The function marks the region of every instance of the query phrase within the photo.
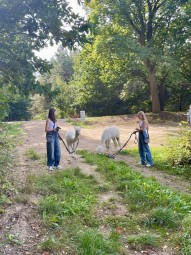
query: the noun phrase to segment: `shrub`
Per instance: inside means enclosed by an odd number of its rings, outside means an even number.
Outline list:
[[[191,165],[191,129],[189,129],[183,128],[181,134],[177,136],[170,141],[169,146],[167,149],[167,153],[168,159],[172,165]]]

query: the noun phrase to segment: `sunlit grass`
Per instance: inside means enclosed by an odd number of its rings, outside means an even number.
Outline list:
[[[151,148],[152,158],[153,156],[154,165],[153,170],[159,170],[165,172],[169,174],[181,176],[187,179],[187,180],[191,178],[190,172],[191,170],[191,166],[172,166],[168,160],[168,158],[167,147],[163,146],[164,147],[155,147]],[[132,148],[123,151],[119,154],[124,155],[128,155],[134,157],[137,161],[138,163],[139,159],[139,155],[138,150],[137,148]]]
[[[118,235],[114,233],[107,238],[103,236],[97,229],[101,223],[99,219],[94,215],[94,211],[98,203],[98,195],[108,190],[108,186],[100,185],[94,179],[92,176],[86,176],[81,173],[78,168],[58,172],[54,174],[37,177],[33,178],[33,188],[31,192],[38,194],[40,194],[41,197],[37,205],[37,210],[41,215],[44,226],[48,229],[46,239],[40,245],[40,249],[43,250],[54,251],[55,245],[58,247],[55,249],[62,249],[66,250],[71,254],[80,254],[89,255],[103,254],[119,255],[120,243],[118,240]]]
[[[12,154],[13,150],[18,143],[18,138],[21,133],[22,135],[22,131],[20,123],[4,123],[0,122],[0,166],[1,164],[0,171],[0,205],[3,206],[6,204],[11,204],[12,202],[10,197],[11,196],[9,195],[14,193],[14,188],[11,182],[7,179],[7,175],[9,171],[9,170],[12,166],[13,155]]]
[[[158,230],[162,229],[160,228],[168,229],[172,236],[180,229],[181,223],[188,214],[190,214],[191,208],[191,203],[190,196],[183,195],[179,195],[179,194],[163,187],[152,178],[145,178],[140,174],[131,170],[124,162],[116,162],[108,158],[103,155],[98,155],[82,151],[81,154],[89,164],[96,164],[98,170],[104,175],[106,179],[110,180],[120,191],[126,202],[130,211],[145,216],[141,218],[143,223],[147,226],[154,229],[158,226]],[[180,236],[183,237],[185,234],[184,230]],[[184,249],[187,247],[184,244]]]

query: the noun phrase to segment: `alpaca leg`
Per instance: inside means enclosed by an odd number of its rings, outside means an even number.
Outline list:
[[[72,150],[71,145],[68,144],[67,146],[69,151],[71,152]],[[70,161],[71,161],[71,155],[70,153],[67,160]]]
[[[112,140],[113,140],[115,152],[117,149],[117,144],[115,136]]]
[[[74,150],[73,154],[73,158],[76,159],[76,142],[74,142],[73,147],[73,152]]]
[[[120,148],[121,148],[121,146],[120,137],[116,137],[117,142]]]
[[[110,151],[110,140],[108,140],[105,142],[106,148],[106,153],[108,153],[109,155]]]
[[[74,157],[74,143],[72,143],[71,146],[71,153],[72,151],[71,156],[73,159]]]

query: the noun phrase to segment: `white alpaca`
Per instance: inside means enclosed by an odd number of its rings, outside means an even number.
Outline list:
[[[98,146],[96,150],[97,152],[101,154],[106,150],[107,153],[110,153],[110,146],[111,140],[113,141],[115,149],[116,151],[118,144],[120,148],[121,147],[120,138],[120,133],[118,128],[116,127],[108,127],[103,131],[101,139],[101,145]]]
[[[67,146],[70,152],[74,152],[70,154],[72,156],[70,157],[76,158],[75,150],[76,150],[77,145],[79,141],[79,137],[81,129],[81,127],[77,126],[75,126],[74,129],[71,129],[66,132],[66,140]]]

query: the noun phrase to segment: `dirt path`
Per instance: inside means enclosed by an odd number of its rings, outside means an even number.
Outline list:
[[[38,255],[36,248],[43,230],[39,230],[38,220],[34,214],[33,207],[36,199],[30,196],[26,204],[17,202],[13,203],[11,206],[7,207],[6,212],[1,217],[0,227],[1,231],[0,242],[1,243],[0,250],[0,255]],[[10,173],[10,177],[15,184],[19,189],[24,188],[27,177],[30,174],[48,174],[46,164],[46,159],[45,136],[44,129],[45,121],[30,121],[28,122],[23,122],[22,125],[25,133],[22,137],[23,140],[21,145],[17,149],[15,153],[15,163]],[[100,138],[104,127],[112,125],[116,125],[120,128],[121,136],[121,143],[124,144],[137,124],[137,120],[133,118],[110,117],[94,124],[88,128],[82,128],[82,132],[80,137],[79,150],[83,149],[95,152],[97,145],[99,145]],[[139,172],[145,176],[154,176],[158,182],[171,189],[186,193],[189,193],[188,189],[189,183],[180,180],[179,178],[172,176],[150,169],[143,167],[137,167],[133,158],[126,156],[117,155],[116,160],[123,160],[129,164],[134,170]],[[62,150],[61,165],[65,168],[78,166],[84,174],[93,174],[95,178],[101,182],[101,178],[94,168],[85,164],[81,158],[69,162],[67,160],[69,156],[63,145],[62,146]],[[165,143],[165,138],[167,134],[177,133],[177,127],[156,126],[154,125],[150,127],[150,134],[152,138],[150,146],[158,146]],[[27,158],[26,153],[29,149],[33,149],[42,155],[42,162],[36,161],[30,162],[32,161]],[[61,127],[60,135],[64,138],[65,132],[72,126],[60,119],[59,124]],[[104,201],[109,198],[111,194],[107,195],[99,199]],[[132,140],[129,141],[128,147],[136,146]],[[117,205],[120,209],[120,204]]]

